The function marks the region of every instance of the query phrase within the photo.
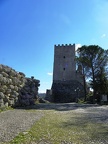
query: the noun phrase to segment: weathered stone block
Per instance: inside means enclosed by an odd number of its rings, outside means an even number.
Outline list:
[[[0,99],[0,103],[4,103],[3,99]]]
[[[0,92],[0,99],[3,99],[5,97],[3,92]]]

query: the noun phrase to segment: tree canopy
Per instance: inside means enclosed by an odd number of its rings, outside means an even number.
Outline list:
[[[100,87],[102,84],[103,88],[102,92],[104,92],[105,89],[104,88],[106,83],[107,83],[108,69],[107,70],[108,66],[108,50],[104,50],[104,49],[97,45],[91,45],[87,46],[85,45],[83,46],[77,50],[78,54],[77,59],[76,57],[77,62],[81,64],[83,69],[83,73],[85,76],[87,78],[92,81],[93,95],[93,100],[94,102],[96,91],[97,91],[96,87]],[[101,75],[100,85],[98,85],[99,84],[99,80],[100,76]],[[98,83],[97,85],[97,80],[98,82]],[[104,84],[103,82],[104,79]],[[105,81],[106,78],[106,82]]]

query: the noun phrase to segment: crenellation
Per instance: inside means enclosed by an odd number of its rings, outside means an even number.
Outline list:
[[[61,44],[56,45],[55,43],[54,47],[67,47],[71,46],[71,47],[76,45],[74,44],[63,44],[59,45]]]

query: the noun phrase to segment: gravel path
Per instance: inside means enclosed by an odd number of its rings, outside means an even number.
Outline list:
[[[65,104],[67,103],[63,104],[41,104],[36,106],[37,109],[44,110],[56,110],[56,112],[63,113],[63,114],[68,113],[70,113],[70,117],[73,112],[77,114],[81,114],[83,117],[83,118],[87,119],[92,122],[101,123],[108,127],[108,105],[98,106],[100,105],[94,104],[83,104],[69,103]]]
[[[21,132],[26,132],[29,128],[30,130],[31,126],[43,116],[44,116],[44,110],[56,110],[56,112],[61,113],[69,113],[73,112],[84,115],[85,117],[85,119],[89,119],[91,121],[95,121],[98,123],[104,123],[106,127],[107,125],[108,127],[108,106],[104,106],[81,104],[69,103],[71,104],[42,104],[36,105],[32,107],[33,111],[30,111],[22,109],[9,110],[4,112],[0,113],[0,142],[7,142],[11,140]],[[35,109],[38,109],[38,111],[36,110],[35,112]]]
[[[41,118],[44,114],[38,112],[32,111],[23,110],[19,109],[14,109],[16,110],[10,110],[0,113],[0,142],[7,142],[11,140],[21,132],[23,132],[29,129],[35,122]]]

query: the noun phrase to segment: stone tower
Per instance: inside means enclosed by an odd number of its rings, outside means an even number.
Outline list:
[[[65,45],[55,45],[54,48],[54,57],[53,74],[53,81],[51,90],[52,92],[51,98],[53,102],[72,102],[79,98],[84,96],[83,78],[81,71],[76,70],[75,53],[75,44],[71,45],[72,44],[67,45],[67,44]]]
[[[71,44],[69,45],[63,45],[59,46],[61,45],[56,46],[55,44],[54,51],[54,60],[53,75],[53,82],[60,81],[74,80],[75,78],[76,69],[75,58],[75,44],[71,45]]]

